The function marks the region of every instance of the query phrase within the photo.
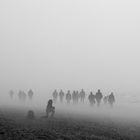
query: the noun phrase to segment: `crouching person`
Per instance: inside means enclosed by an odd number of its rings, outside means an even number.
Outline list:
[[[46,107],[46,117],[48,118],[49,116],[50,115],[50,117],[53,117],[55,112],[55,107],[51,105],[53,104],[53,101],[51,99],[48,101],[47,107]],[[50,114],[51,114],[51,115]]]
[[[35,118],[35,116],[34,111],[30,110],[29,110],[27,114],[27,119],[34,120]]]

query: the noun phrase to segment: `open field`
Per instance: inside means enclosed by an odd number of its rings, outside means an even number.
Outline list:
[[[100,117],[100,118],[96,116],[92,118],[88,117],[80,117],[80,115],[73,114],[69,115],[71,114],[56,113],[55,117],[51,119],[45,119],[41,117],[44,114],[38,111],[38,116],[37,114],[35,120],[28,120],[26,117],[27,111],[25,110],[13,109],[3,108],[2,110],[1,108],[0,125],[0,139],[3,140],[139,140],[140,138],[140,124],[136,123],[124,122],[106,118],[102,117]]]

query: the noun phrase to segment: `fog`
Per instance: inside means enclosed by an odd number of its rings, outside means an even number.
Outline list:
[[[37,106],[44,107],[47,101],[51,96],[54,89],[62,89],[66,92],[68,90],[79,90],[84,89],[88,95],[91,90],[94,94],[100,88],[104,95],[107,95],[113,91],[117,99],[116,107],[116,111],[122,108],[119,114],[121,113],[127,117],[133,115],[139,118],[140,114],[136,112],[140,105],[140,95],[139,97],[140,87],[139,85],[140,81],[140,54],[139,40],[140,32],[140,28],[139,24],[140,20],[140,2],[137,0],[118,0],[114,1],[110,0],[99,0],[95,1],[89,0],[73,0],[69,1],[62,0],[56,1],[44,0],[40,1],[34,0],[26,1],[28,0],[21,1],[17,0],[9,1],[0,1],[0,85],[0,92],[1,104],[10,104],[8,93],[10,89],[14,89],[15,95],[21,89],[27,92],[31,87],[35,93],[34,101],[33,101],[32,106]],[[11,104],[19,105],[18,99],[14,99],[17,101]],[[128,110],[125,114],[123,111]]]

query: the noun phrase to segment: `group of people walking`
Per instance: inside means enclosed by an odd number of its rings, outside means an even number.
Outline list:
[[[18,95],[19,100],[21,101],[25,101],[27,98],[28,97],[31,101],[32,99],[34,94],[31,88],[27,93],[27,95],[23,90],[19,90]],[[9,94],[11,99],[13,99],[14,94],[13,90],[10,90]]]
[[[59,94],[56,89],[53,93],[53,101],[56,103],[58,99],[58,96],[60,98],[60,102],[62,103],[64,99],[64,95],[65,96],[65,98],[68,104],[71,102],[72,99],[74,104],[78,103],[79,99],[80,99],[81,102],[84,102],[85,98],[85,92],[83,89],[79,92],[80,91],[73,91],[72,95],[69,89],[68,92],[67,90],[66,97],[65,94],[63,91],[64,90],[60,90]]]
[[[56,103],[58,100],[59,99],[62,104],[65,99],[68,105],[69,104],[72,102],[74,103],[72,104],[78,104],[79,102],[84,103],[86,99],[86,94],[84,90],[85,89],[81,89],[81,91],[75,90],[72,93],[69,89],[66,94],[62,91],[64,90],[60,90],[60,92],[59,92],[56,90],[55,89],[52,95],[53,96],[53,100],[51,98],[48,102],[46,109],[46,117],[50,117],[49,116],[53,117],[55,112],[55,107],[53,106],[53,102]],[[108,104],[112,107],[115,102],[115,97],[113,93],[113,92],[110,94],[106,96],[103,96],[103,95],[99,88],[95,95],[93,92],[90,92],[87,99],[88,99],[90,106],[94,106],[95,104],[99,107],[102,101],[105,103],[103,104]],[[32,100],[34,93],[31,88],[26,94],[23,90],[19,90],[18,95],[19,100],[21,101],[25,101],[27,98],[27,96],[29,100]],[[32,118],[33,120],[34,112],[31,110],[29,110],[28,114],[28,118]],[[13,90],[10,90],[9,95],[12,100],[14,95],[14,94]]]
[[[56,92],[58,91],[56,90],[55,89],[52,95],[53,97],[53,101],[56,103],[58,100],[59,97],[61,104],[65,98],[66,101],[68,105],[69,104],[72,102],[74,103],[72,104],[76,104],[80,101],[82,103],[84,103],[86,95],[85,91],[83,89],[79,92],[80,91],[75,91],[75,90],[71,93],[69,89],[66,94],[62,91],[64,90],[60,90],[60,92]],[[92,105],[97,104],[98,108],[100,106],[102,99],[104,103],[105,104],[109,104],[110,106],[114,106],[113,105],[115,102],[115,97],[113,93],[113,91],[110,95],[106,96],[103,96],[103,95],[100,90],[100,88],[96,93],[94,96],[93,92],[90,92],[89,96],[88,94],[88,99],[90,106],[94,106]]]

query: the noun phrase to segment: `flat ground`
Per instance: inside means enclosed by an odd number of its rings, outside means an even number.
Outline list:
[[[57,113],[54,118],[50,119],[41,118],[42,114],[37,115],[35,120],[30,120],[26,118],[26,111],[14,109],[1,109],[0,118],[0,139],[3,140],[140,140],[140,125],[134,122],[134,123],[127,122],[107,119],[108,118],[101,118],[96,117],[92,118],[80,117],[76,115],[69,115],[61,113]]]

